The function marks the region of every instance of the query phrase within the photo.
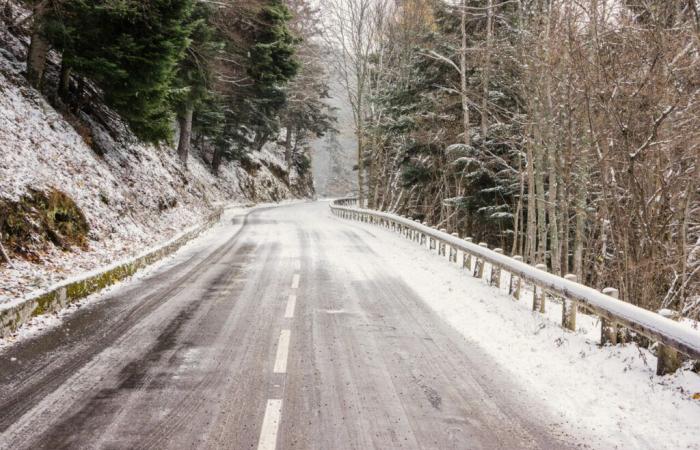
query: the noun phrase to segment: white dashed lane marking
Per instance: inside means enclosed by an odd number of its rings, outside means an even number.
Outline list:
[[[258,444],[258,450],[275,450],[277,443],[277,436],[281,419],[282,407],[282,399],[269,399],[267,403],[260,436]]]
[[[288,299],[288,301],[285,312],[285,318],[293,318],[295,313],[296,302],[297,298],[296,295],[290,295]]]
[[[291,331],[286,329],[281,331],[280,336],[278,343],[277,352],[274,367],[274,373],[286,373],[288,356],[289,351],[290,337]]]
[[[277,438],[282,412],[282,399],[269,399],[267,403],[258,445],[258,450],[275,450],[277,445]],[[290,329],[284,329],[280,332],[273,372],[276,374],[282,374],[286,373],[291,333]],[[290,294],[285,311],[285,318],[294,318],[297,296]],[[292,284],[292,289],[298,289],[300,282],[300,276],[297,272],[293,277]]]

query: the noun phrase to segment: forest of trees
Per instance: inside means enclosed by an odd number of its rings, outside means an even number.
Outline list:
[[[191,0],[25,0],[33,13],[22,21],[31,24],[26,76],[30,83],[67,114],[83,107],[87,82],[98,87],[103,101],[124,119],[138,138],[150,143],[173,143],[184,166],[194,145],[216,175],[223,160],[242,159],[247,151],[260,149],[266,142],[277,141],[280,131],[286,130],[285,148],[288,167],[295,166],[299,172],[310,170],[308,156],[299,149],[312,137],[323,135],[334,127],[333,111],[324,102],[328,96],[327,73],[320,61],[324,53],[320,43],[320,11],[308,0],[223,0],[215,2]],[[60,66],[53,77],[48,76],[53,51],[60,56]]]
[[[394,211],[522,255],[528,263],[546,263],[553,274],[575,273],[583,283],[598,288],[616,286],[624,300],[649,309],[671,308],[693,318],[700,318],[700,10],[695,0],[331,0],[337,11],[328,21],[334,31],[327,41],[337,51],[336,66],[353,108],[358,144],[360,196],[372,207]]]

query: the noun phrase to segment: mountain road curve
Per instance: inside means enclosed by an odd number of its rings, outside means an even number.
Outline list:
[[[474,343],[466,340],[433,312],[366,242],[379,238],[370,231],[332,216],[325,202],[313,202],[252,211],[241,224],[219,226],[216,239],[204,238],[173,260],[140,279],[126,283],[71,313],[57,326],[7,347],[0,354],[0,449],[118,448],[163,449],[217,448],[236,449],[554,449],[576,447],[576,439],[558,427],[546,408]]]

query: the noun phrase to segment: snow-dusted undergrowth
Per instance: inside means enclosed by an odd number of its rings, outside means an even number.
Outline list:
[[[26,42],[9,32],[0,20],[0,200],[17,201],[31,190],[58,190],[68,195],[82,211],[90,226],[88,249],[66,252],[47,242],[37,263],[15,258],[13,268],[0,264],[0,303],[46,287],[59,281],[137,254],[159,242],[166,241],[182,230],[199,223],[219,204],[277,201],[295,196],[280,173],[284,168],[281,148],[273,143],[250,155],[250,159],[257,169],[249,174],[237,163],[223,164],[218,177],[214,177],[201,159],[191,156],[186,171],[180,164],[172,147],[142,144],[125,129],[116,137],[93,118],[83,114],[82,119],[90,125],[91,139],[107,150],[99,156],[81,134],[36,91],[28,87],[21,73],[24,69],[23,54],[26,50]]]
[[[700,393],[700,376],[687,369],[661,378],[655,375],[656,359],[650,352],[633,344],[602,348],[597,344],[601,326],[597,319],[579,314],[577,333],[567,332],[559,326],[561,311],[557,304],[548,301],[548,314],[533,313],[527,291],[521,301],[514,301],[504,289],[499,291],[435,254],[386,230],[374,226],[352,222],[374,234],[378,239],[367,238],[366,242],[447,322],[468,340],[477,344],[513,375],[513,379],[551,408],[553,413],[560,417],[563,425],[579,435],[589,436],[592,448],[625,448],[666,449],[699,448],[700,400],[693,399],[694,394]]]

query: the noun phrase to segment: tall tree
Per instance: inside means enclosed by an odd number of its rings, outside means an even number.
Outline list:
[[[384,19],[388,13],[389,3],[385,0],[328,0],[330,26],[326,37],[335,70],[340,82],[345,90],[352,109],[357,141],[357,159],[358,197],[362,205],[365,200],[365,166],[366,126],[368,110],[368,92],[370,85],[372,58],[377,46],[381,41]]]
[[[193,0],[152,0],[146,5],[136,0],[64,0],[60,6],[44,17],[44,29],[53,45],[63,52],[63,72],[74,71],[95,81],[104,91],[106,102],[126,119],[137,136],[148,141],[158,141],[169,140],[172,135],[172,111],[170,99],[173,92],[177,66],[189,44],[190,28],[188,24]]]
[[[318,40],[322,32],[319,8],[311,6],[307,0],[290,0],[289,7],[293,18],[289,25],[291,30],[299,39],[296,50],[296,56],[300,65],[300,71],[289,83],[285,90],[287,98],[286,104],[281,113],[281,124],[285,130],[285,157],[290,177],[293,172],[298,150],[307,145],[310,137],[320,138],[332,129],[336,119],[333,110],[326,102],[330,97],[327,72],[324,65],[327,58],[323,47]]]
[[[218,139],[212,158],[212,171],[217,174],[223,158],[233,158],[244,147],[259,147],[278,132],[279,124],[279,113],[286,103],[285,85],[298,73],[299,64],[295,57],[295,49],[298,39],[291,32],[288,26],[291,16],[288,9],[281,0],[261,0],[260,4],[227,4],[217,18],[216,25],[226,42],[225,61],[220,66],[218,91],[225,100],[225,110],[224,131]]]
[[[176,91],[173,99],[176,110],[179,129],[179,138],[177,152],[182,164],[186,166],[191,145],[193,121],[195,113],[211,113],[211,106],[215,105],[214,79],[216,75],[216,61],[223,49],[223,44],[211,23],[211,16],[216,12],[209,3],[198,2],[195,7],[188,26],[191,30],[189,47],[187,49],[185,58],[179,64],[175,83]],[[215,131],[211,128],[209,132]]]

